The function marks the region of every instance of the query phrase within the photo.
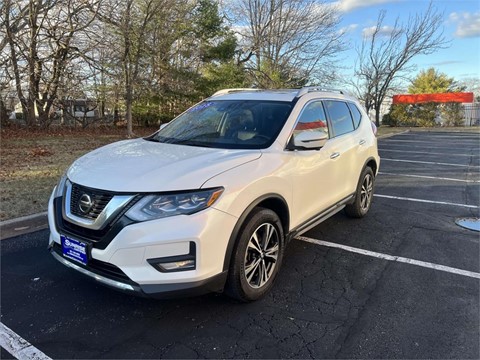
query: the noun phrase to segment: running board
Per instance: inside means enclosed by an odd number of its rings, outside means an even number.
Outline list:
[[[345,208],[346,204],[347,204],[353,199],[355,194],[352,194],[342,200],[338,203],[312,218],[308,220],[294,229],[289,232],[288,236],[288,240],[290,240],[297,236],[298,236],[306,232],[339,212],[340,211]]]

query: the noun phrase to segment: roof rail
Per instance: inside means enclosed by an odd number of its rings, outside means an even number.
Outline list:
[[[253,88],[233,88],[229,89],[223,89],[218,91],[211,96],[216,96],[223,95],[236,92],[249,91],[260,91],[263,89]]]
[[[337,92],[343,95],[346,93],[342,90],[327,88],[316,86],[308,86],[300,89],[297,94],[296,97],[300,97],[308,93],[315,92]]]

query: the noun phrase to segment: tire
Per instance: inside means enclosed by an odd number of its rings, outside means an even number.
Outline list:
[[[362,172],[358,183],[354,201],[352,204],[348,204],[345,208],[345,211],[347,215],[353,218],[361,218],[365,216],[368,212],[371,206],[373,198],[375,177],[373,172],[370,167],[366,167]]]
[[[228,296],[243,302],[253,301],[259,299],[269,292],[273,286],[274,282],[282,263],[285,242],[283,228],[280,220],[277,214],[271,210],[259,207],[254,209],[241,228],[237,238],[230,265],[225,291]]]

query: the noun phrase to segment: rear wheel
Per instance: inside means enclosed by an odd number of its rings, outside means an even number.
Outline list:
[[[370,208],[373,197],[374,187],[374,181],[375,179],[373,171],[370,167],[366,167],[363,171],[360,177],[356,192],[354,203],[350,204],[345,207],[345,211],[348,216],[356,218],[360,218],[365,216],[368,212]]]
[[[238,300],[247,302],[259,299],[263,296],[271,289],[282,262],[284,247],[284,235],[281,222],[277,214],[271,210],[263,208],[256,208],[247,219],[241,229],[235,246],[232,260],[230,266],[228,278],[225,291],[228,295]]]

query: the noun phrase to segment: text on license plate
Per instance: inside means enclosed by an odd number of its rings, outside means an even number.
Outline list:
[[[73,260],[81,263],[86,265],[88,261],[87,244],[77,240],[61,235],[62,252],[64,256]]]

